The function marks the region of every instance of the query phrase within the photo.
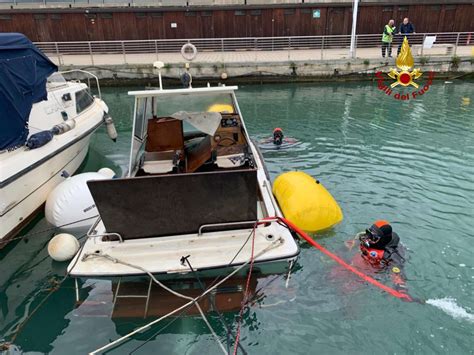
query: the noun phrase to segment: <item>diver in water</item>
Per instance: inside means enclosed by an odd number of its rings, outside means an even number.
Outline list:
[[[292,138],[285,137],[281,128],[274,128],[272,137],[267,138],[261,141],[260,143],[266,144],[267,143],[271,143],[278,148],[282,147],[282,145],[286,145],[285,146],[293,144],[298,142],[296,139]]]
[[[402,272],[405,259],[404,256],[405,252],[403,247],[400,242],[400,238],[397,233],[393,232],[391,225],[387,221],[379,220],[364,232],[358,234],[360,245],[360,249],[362,258],[375,268],[390,268],[393,283],[400,290],[405,289],[405,284],[404,277]]]
[[[403,263],[404,259],[399,249],[400,245],[400,238],[397,233],[393,232],[391,225],[386,221],[381,220],[377,221],[363,233],[359,233],[360,247],[362,257],[374,266],[385,266],[391,264],[401,265]]]
[[[278,146],[282,144],[284,139],[284,137],[283,132],[281,128],[275,128],[273,131],[273,144],[278,145]]]

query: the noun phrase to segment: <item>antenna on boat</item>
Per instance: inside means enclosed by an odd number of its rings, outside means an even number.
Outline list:
[[[157,68],[158,70],[159,82],[159,86],[160,90],[163,90],[162,81],[161,70],[164,66],[165,64],[161,61],[155,61],[153,64],[154,68]]]

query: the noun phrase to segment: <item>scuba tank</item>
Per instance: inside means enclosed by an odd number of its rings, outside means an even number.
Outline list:
[[[106,126],[106,130],[109,137],[110,137],[115,143],[118,136],[117,131],[116,129],[112,118],[108,113],[104,112],[104,114],[103,119]]]

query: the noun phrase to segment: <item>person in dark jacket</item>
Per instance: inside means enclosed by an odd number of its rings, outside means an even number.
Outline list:
[[[398,47],[397,56],[400,54],[401,49],[404,37],[416,33],[414,25],[410,22],[409,23],[409,18],[404,18],[403,22],[400,24],[398,34],[401,35],[400,43]]]

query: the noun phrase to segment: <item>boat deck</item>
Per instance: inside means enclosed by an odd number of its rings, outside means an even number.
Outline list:
[[[104,237],[91,237],[85,244],[82,250],[70,264],[68,270],[72,276],[107,277],[145,274],[145,270],[154,274],[164,274],[176,278],[180,274],[186,274],[191,271],[187,264],[181,264],[181,257],[190,255],[189,260],[193,268],[199,272],[241,265],[250,260],[252,256],[252,229],[246,229],[174,236],[166,237],[144,238],[121,241],[103,241]],[[276,223],[271,223],[267,225],[260,225],[255,230],[255,240],[254,249],[255,263],[277,261],[282,261],[286,263],[298,255],[299,249],[288,229]],[[103,230],[103,225],[99,224],[97,230]],[[121,263],[131,264],[138,267],[132,267]],[[113,258],[121,262],[114,263]]]

